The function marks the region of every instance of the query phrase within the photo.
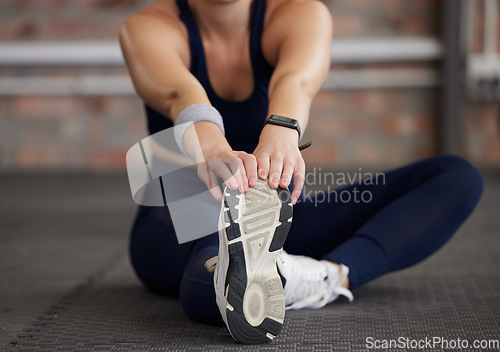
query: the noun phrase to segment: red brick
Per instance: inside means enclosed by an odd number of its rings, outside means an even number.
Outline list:
[[[143,139],[146,133],[146,125],[145,118],[141,116],[132,116],[127,123],[127,130],[132,134],[138,136],[142,136]]]
[[[477,127],[484,131],[490,131],[493,135],[497,135],[500,129],[498,117],[499,110],[498,105],[496,106],[492,104],[489,104],[484,106],[477,122]]]
[[[39,33],[39,26],[37,22],[33,19],[25,18],[10,20],[2,20],[0,27],[1,28],[0,35],[0,40],[28,39],[32,39],[37,37]]]
[[[104,137],[104,124],[102,120],[100,119],[91,118],[88,122],[87,127],[87,137],[91,140],[98,140]]]
[[[100,116],[108,112],[109,111],[108,106],[109,108],[110,101],[117,98],[106,97],[102,96],[100,97],[94,96],[96,97],[87,97],[79,99],[78,102],[82,110]]]
[[[500,129],[498,118],[497,118],[499,109],[498,104],[476,104],[471,106],[470,105],[464,119],[467,131],[481,132],[487,134],[491,135],[495,135]]]
[[[109,149],[105,150],[93,150],[85,152],[84,161],[84,165],[86,168],[100,170],[122,170],[126,168],[126,162],[125,157],[128,149]]]
[[[320,91],[313,100],[312,106],[313,104],[314,109],[318,109],[327,107],[331,107],[336,101],[336,96],[337,92],[329,91]]]
[[[388,106],[387,100],[387,95],[380,91],[361,91],[359,92],[354,92],[350,95],[349,102],[350,106],[366,114],[374,115],[379,114],[387,110]]]
[[[362,18],[358,17],[348,17],[337,15],[333,15],[334,40],[336,38],[355,37],[362,33],[363,26],[363,22]]]
[[[416,151],[416,159],[421,159],[428,158],[436,154],[436,149],[434,145],[429,141],[429,142],[419,146]]]
[[[376,2],[372,0],[349,0],[348,2],[350,7],[354,8],[361,11],[365,11],[373,9],[373,8],[378,6],[377,2]]]
[[[416,132],[421,135],[427,135],[431,134],[435,125],[431,115],[428,113],[420,113],[422,114],[417,114],[415,117],[415,124]]]
[[[393,115],[395,114],[389,114],[391,115],[386,115],[381,117],[377,122],[377,130],[385,134],[396,134],[399,132],[398,129],[397,116]]]
[[[334,161],[338,158],[338,151],[333,143],[325,144],[320,144],[316,143],[309,148],[303,151],[303,156],[306,163],[306,166],[310,167],[315,166],[322,166],[331,167],[334,165]]]
[[[483,155],[484,155],[484,160],[486,164],[492,166],[496,166],[496,167],[500,166],[500,142],[498,138],[497,139],[491,140],[487,143],[485,143]]]
[[[74,118],[77,113],[77,102],[75,98],[69,97],[51,97],[49,106],[47,109],[51,116],[57,118],[63,118],[65,119],[70,118]]]
[[[3,118],[7,117],[11,100],[10,98],[0,98],[0,118],[5,117]]]
[[[115,10],[120,9],[120,10],[133,8],[138,4],[138,0],[94,0],[94,4],[95,8],[105,10]]]
[[[107,38],[118,38],[122,26],[126,18],[119,18],[119,19],[111,21],[106,22],[108,23],[103,24],[102,30],[104,34],[105,34]]]
[[[66,40],[83,39],[96,38],[96,31],[98,34],[99,27],[98,23],[94,22],[90,19],[76,19],[58,19],[54,20],[50,23],[48,27],[49,31],[49,35],[53,40],[57,40],[68,39]]]
[[[407,163],[408,159],[409,151],[404,148],[404,146],[395,143],[384,150],[380,150],[380,154],[378,155],[381,159],[372,163],[374,166],[382,164],[389,164],[399,165]],[[376,150],[376,147],[374,147],[373,150]]]
[[[72,1],[70,0],[44,0],[44,10],[45,10],[50,13],[59,12],[66,10],[66,9],[72,5]]]
[[[65,165],[67,161],[67,152],[62,146],[46,146],[42,148],[38,146],[25,145],[15,151],[15,158],[16,166],[22,169],[43,169],[48,168],[61,167]]]
[[[15,116],[19,118],[39,119],[43,118],[46,114],[49,101],[43,97],[16,97],[13,101],[13,108]]]
[[[39,1],[35,0],[18,0],[15,2],[18,11],[23,12],[27,11],[31,9],[36,8],[36,6]]]
[[[144,119],[145,113],[143,107],[143,103],[139,99],[131,98],[123,98],[115,97],[113,98],[98,98],[97,102],[92,102],[91,100],[87,100],[86,105],[92,109],[97,112],[109,112],[116,116],[127,116],[138,111]]]
[[[366,121],[364,121],[351,119],[347,121],[348,135],[352,137],[355,137],[363,135],[368,131],[367,125]]]
[[[332,114],[330,118],[318,118],[312,117],[306,131],[307,135],[309,135],[314,139],[326,139],[335,138],[335,136],[341,136],[346,134],[349,130],[347,124],[340,118]]]
[[[432,34],[434,31],[434,24],[430,22],[431,19],[427,16],[419,14],[414,14],[407,16],[401,16],[396,14],[393,16],[388,16],[381,20],[381,24],[385,25],[392,33],[396,33],[400,36],[407,35],[423,35]]]
[[[383,163],[381,152],[373,145],[369,143],[357,143],[356,147],[352,156],[350,156],[351,160],[361,166],[364,165],[379,165]]]

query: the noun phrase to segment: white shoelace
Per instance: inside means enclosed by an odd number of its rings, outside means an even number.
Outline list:
[[[347,297],[351,302],[353,299],[352,291],[340,285],[347,279],[348,269],[345,265],[341,265],[338,276],[333,280],[329,278],[321,280],[317,280],[313,283],[306,285],[299,285],[296,289],[298,290],[297,295],[303,295],[304,298],[296,301],[286,309],[296,309],[309,308],[314,309],[321,308],[334,300],[341,295]],[[302,288],[306,292],[300,292]]]

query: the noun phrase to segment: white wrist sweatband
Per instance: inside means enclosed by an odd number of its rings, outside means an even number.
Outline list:
[[[184,144],[184,135],[187,129],[194,123],[202,121],[208,121],[216,124],[225,136],[225,133],[222,116],[215,107],[205,104],[196,104],[188,107],[179,114],[175,122],[174,133],[176,141],[182,153],[189,157]]]

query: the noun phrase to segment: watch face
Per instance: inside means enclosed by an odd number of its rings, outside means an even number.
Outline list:
[[[292,119],[287,117],[275,115],[274,114],[271,118],[274,120],[276,120],[292,124],[294,124],[294,121],[296,121]]]
[[[289,126],[294,127],[299,124],[298,123],[296,120],[286,117],[277,115],[272,115],[269,120],[272,121],[280,123],[284,125],[288,125]]]
[[[278,125],[289,128],[296,129],[299,135],[299,139],[300,137],[301,132],[300,131],[300,127],[298,121],[287,117],[276,115],[271,115],[269,119],[265,122],[268,123]]]

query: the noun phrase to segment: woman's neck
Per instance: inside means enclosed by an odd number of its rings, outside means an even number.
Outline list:
[[[216,37],[229,38],[234,36],[238,36],[242,33],[248,30],[251,14],[250,10],[253,0],[188,0],[189,5],[201,31],[209,37]]]

